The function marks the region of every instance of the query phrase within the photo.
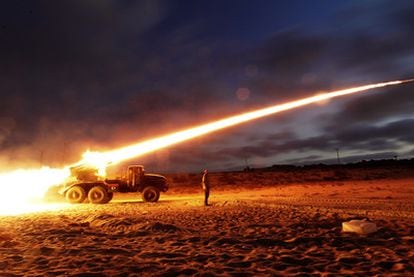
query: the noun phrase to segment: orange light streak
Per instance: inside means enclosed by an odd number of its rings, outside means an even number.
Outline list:
[[[356,93],[382,87],[391,86],[414,81],[413,78],[408,80],[401,80],[378,83],[324,93],[281,104],[276,105],[245,113],[233,116],[216,121],[191,128],[135,144],[118,149],[106,152],[92,152],[88,151],[84,154],[82,159],[78,164],[87,164],[92,165],[100,169],[100,172],[104,172],[105,168],[109,165],[113,165],[125,160],[140,156],[154,151],[198,137],[226,128],[271,115],[284,111],[293,109],[337,97]]]
[[[75,164],[70,165],[60,169],[56,169],[45,167],[38,169],[20,169],[10,172],[0,173],[0,184],[1,188],[0,201],[0,215],[8,215],[54,209],[59,209],[67,207],[61,206],[56,207],[46,204],[43,208],[39,203],[34,204],[32,200],[39,200],[51,186],[64,183],[70,176],[70,172],[69,168],[73,166],[84,165],[90,166],[98,168],[102,176],[104,176],[106,167],[136,157],[176,144],[220,130],[284,111],[327,100],[333,98],[352,94],[377,88],[402,84],[414,81],[414,79],[408,80],[400,80],[367,85],[324,93],[309,97],[252,111],[229,117],[152,139],[142,142],[106,152],[85,152],[82,160]]]

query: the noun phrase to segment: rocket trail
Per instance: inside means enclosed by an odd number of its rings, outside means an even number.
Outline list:
[[[58,184],[62,184],[71,178],[70,167],[75,166],[81,166],[94,167],[99,170],[100,175],[105,176],[106,167],[113,164],[136,157],[176,144],[220,130],[250,121],[268,116],[284,111],[296,108],[336,97],[348,95],[377,88],[397,85],[405,83],[414,82],[414,78],[407,80],[400,80],[367,85],[329,92],[288,102],[232,116],[183,130],[107,152],[87,152],[83,155],[83,159],[75,164],[69,165],[60,169],[45,167],[38,169],[20,169],[9,172],[0,173],[0,184],[2,191],[0,195],[0,215],[9,215],[25,213],[50,209],[61,209],[62,207],[53,207],[42,205],[36,205],[32,201],[36,199],[42,199],[48,189],[53,186]]]
[[[186,141],[216,131],[243,123],[268,116],[284,111],[296,108],[336,97],[343,96],[378,88],[397,85],[412,82],[414,82],[414,79],[408,79],[404,80],[400,80],[377,83],[324,93],[304,98],[289,102],[271,106],[264,108],[240,114],[190,128],[152,139],[142,142],[106,152],[87,152],[83,155],[83,159],[75,165],[87,164],[96,167],[103,171],[109,165],[113,164],[149,153],[153,151]]]

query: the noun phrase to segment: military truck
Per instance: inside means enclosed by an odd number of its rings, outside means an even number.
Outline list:
[[[107,179],[101,180],[98,175],[97,169],[83,166],[79,166],[71,168],[73,180],[63,185],[63,186],[58,192],[65,197],[68,202],[73,204],[78,203],[83,203],[86,199],[93,204],[104,204],[110,202],[116,192],[125,193],[134,192],[141,193],[142,199],[146,202],[157,202],[160,196],[160,192],[166,192],[169,187],[166,179],[163,175],[146,173],[142,165],[131,165],[127,167],[126,174],[122,177],[115,179]]]

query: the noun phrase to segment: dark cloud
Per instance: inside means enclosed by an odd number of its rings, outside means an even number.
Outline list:
[[[285,159],[283,162],[287,164],[303,164],[309,163],[313,164],[316,163],[320,163],[321,161],[326,160],[323,156],[319,155],[309,155],[304,157],[289,159]],[[331,162],[329,163],[333,163],[334,162],[333,159],[327,159]]]
[[[227,159],[239,160],[245,157],[260,157],[264,158],[275,157],[279,157],[283,160],[283,156],[292,152],[299,153],[305,153],[313,151],[325,151],[332,154],[337,148],[344,152],[349,158],[348,160],[353,160],[365,157],[368,159],[372,157],[369,152],[389,153],[388,149],[397,149],[400,144],[410,145],[414,143],[414,132],[411,131],[414,124],[414,119],[408,119],[389,123],[383,126],[378,126],[366,127],[360,126],[352,128],[348,128],[337,132],[328,132],[318,136],[307,138],[298,138],[293,134],[278,134],[271,135],[257,143],[252,145],[223,148],[206,153],[197,153],[197,155],[203,156],[208,160],[229,160]],[[319,162],[323,160],[321,155],[309,155],[304,158],[296,159],[287,159],[288,162],[298,162],[302,160]],[[346,153],[351,153],[355,151],[366,152],[367,154],[357,156]],[[397,150],[392,153],[397,153]]]
[[[202,43],[194,39],[190,30],[176,30],[171,34],[154,38],[152,32],[156,31],[161,21],[165,19],[166,5],[158,1],[125,2],[111,1],[63,1],[59,3],[44,1],[35,3],[22,1],[14,4],[3,4],[1,38],[5,43],[0,44],[0,59],[3,63],[0,80],[2,97],[0,104],[1,132],[1,149],[11,154],[16,148],[39,147],[46,140],[53,152],[61,152],[65,143],[73,144],[73,148],[84,151],[86,145],[107,146],[157,133],[191,123],[203,115],[212,116],[200,110],[199,115],[191,116],[199,111],[198,105],[215,105],[219,109],[221,103],[215,101],[209,92],[215,90],[201,78],[205,71],[188,74],[193,68],[189,61],[199,61],[201,66],[208,58],[208,54],[202,52]],[[45,161],[53,162],[54,158],[46,159],[44,154]],[[24,153],[26,157],[34,156]]]
[[[387,124],[383,126],[369,126],[359,125],[355,127],[344,128],[336,134],[336,139],[345,142],[354,142],[367,140],[375,138],[377,139],[384,138],[391,138],[403,142],[412,143],[414,138],[414,132],[411,127],[414,126],[414,119],[405,119],[403,120],[395,121]]]
[[[389,159],[394,159],[394,158],[399,156],[400,152],[389,151],[385,151],[387,152],[367,153],[368,154],[349,155],[345,157],[340,157],[340,163],[352,163],[356,162],[372,160]],[[336,157],[331,158],[317,159],[319,158],[313,159],[314,158],[307,159],[307,157],[303,158],[305,159],[294,159],[286,161],[286,162],[296,164],[317,164],[321,163],[328,164],[334,164],[338,163],[338,161]]]
[[[323,71],[324,65],[323,61],[327,55],[330,45],[330,38],[325,36],[309,36],[300,31],[293,30],[280,33],[267,40],[258,47],[242,53],[233,59],[239,63],[230,65],[244,69],[245,76],[241,77],[241,82],[253,91],[258,93],[257,100],[263,103],[263,99],[280,100],[291,99],[310,92],[329,89],[331,81],[329,76],[323,76]],[[254,74],[249,74],[249,68],[255,68]]]
[[[256,15],[267,14],[264,3],[261,9],[250,10],[248,0],[235,7],[231,14],[221,14],[220,1],[197,8],[195,4],[158,1],[18,1],[0,4],[0,94],[0,160],[11,165],[22,160],[33,160],[38,163],[59,164],[77,160],[84,149],[108,149],[245,110],[319,91],[358,83],[371,82],[409,75],[414,69],[409,59],[414,54],[412,29],[414,6],[407,1],[389,11],[382,9],[382,13],[366,9],[373,24],[380,22],[388,27],[381,33],[370,31],[359,16],[362,12],[347,14],[347,24],[334,18],[327,20],[323,28],[298,25],[286,18],[280,21],[280,26],[271,28],[264,20],[245,17],[251,13]],[[219,134],[222,138],[201,139],[183,147],[172,148],[169,155],[149,156],[145,161],[171,168],[177,165],[199,167],[207,162],[230,167],[247,156],[266,158],[296,151],[303,155],[307,151],[331,151],[336,147],[351,150],[377,151],[398,148],[398,143],[413,143],[412,122],[409,118],[414,107],[412,86],[407,85],[351,99],[317,124],[321,134],[310,137],[296,134],[302,123],[295,123],[294,112],[284,113],[270,121],[274,124],[292,121],[279,132],[266,137],[272,128],[261,124],[263,133],[248,124],[242,133]],[[239,26],[247,26],[251,33],[241,32]],[[261,40],[257,35],[255,29],[260,30]]]
[[[342,109],[334,116],[332,124],[329,129],[343,126],[363,124],[368,124],[378,122],[388,117],[404,116],[410,116],[414,108],[414,98],[413,93],[414,87],[412,84],[409,84],[398,87],[384,89],[384,93],[369,93],[354,99],[346,103]]]

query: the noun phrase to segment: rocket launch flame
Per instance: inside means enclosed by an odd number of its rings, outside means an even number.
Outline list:
[[[22,169],[10,172],[0,174],[0,183],[2,190],[0,197],[0,214],[13,214],[39,210],[39,206],[31,206],[28,204],[32,198],[44,195],[48,188],[54,185],[62,183],[68,178],[70,174],[69,167],[83,165],[98,168],[100,173],[104,176],[106,167],[129,159],[147,154],[151,152],[220,130],[285,111],[337,97],[343,96],[378,88],[397,85],[405,83],[414,82],[414,78],[413,79],[401,80],[377,83],[324,93],[281,104],[275,105],[260,109],[236,115],[176,132],[152,139],[127,146],[107,152],[85,152],[82,160],[75,164],[66,167],[62,169],[53,169],[45,167],[38,169]],[[23,207],[25,208],[17,211],[18,207]]]
[[[113,164],[149,153],[156,150],[161,149],[179,143],[226,128],[271,115],[284,111],[315,103],[337,97],[356,93],[377,88],[401,84],[414,81],[413,78],[408,80],[399,80],[367,85],[330,92],[316,95],[285,103],[272,106],[249,112],[233,116],[191,128],[135,144],[118,149],[102,153],[98,152],[87,152],[83,155],[83,159],[78,163],[83,164],[88,164],[98,168],[102,173],[107,166]]]

